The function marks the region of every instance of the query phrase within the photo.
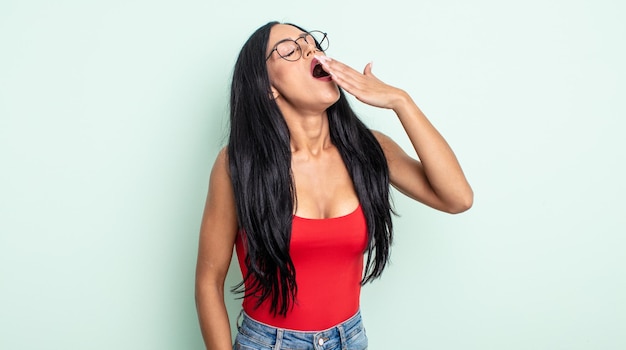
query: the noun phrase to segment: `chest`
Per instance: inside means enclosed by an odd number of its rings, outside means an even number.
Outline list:
[[[358,200],[351,177],[339,154],[321,159],[303,161],[297,160],[292,162],[292,174],[295,186],[297,205],[295,215],[306,218],[331,218],[345,215],[351,212],[358,205]]]
[[[366,219],[359,204],[353,211],[343,216],[324,219],[308,219],[296,216],[293,217],[290,250],[290,255],[295,259],[303,259],[314,258],[319,259],[321,256],[335,259],[341,256],[357,256],[363,253],[366,247],[367,239],[367,230]]]

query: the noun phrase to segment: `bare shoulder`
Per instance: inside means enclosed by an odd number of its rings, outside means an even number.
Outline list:
[[[390,138],[390,137],[383,133],[377,130],[372,129],[370,130],[380,145],[383,149],[386,155],[388,151],[390,146],[391,146],[396,143]]]
[[[211,262],[208,266],[216,266],[220,267],[220,273],[225,273],[228,267],[237,229],[237,221],[234,195],[231,181],[228,169],[228,159],[225,147],[217,155],[210,175],[208,192],[203,215],[200,233],[199,259]]]
[[[391,140],[388,136],[383,133],[379,131],[374,129],[369,129],[381,145],[382,147],[382,144],[387,142],[390,140]]]
[[[217,219],[223,218],[232,220],[234,219],[235,203],[234,196],[230,174],[227,147],[223,147],[219,152],[212,167],[209,183],[209,188],[205,210],[205,215]]]
[[[210,180],[210,186],[218,186],[220,187],[226,185],[231,186],[230,172],[229,167],[228,151],[227,147],[223,147],[218,153],[216,157],[211,171]]]
[[[218,153],[214,162],[213,167],[213,172],[217,171],[219,172],[226,171],[227,175],[229,166],[228,161],[228,147],[224,146]]]
[[[409,156],[406,153],[393,139],[380,131],[371,129],[372,134],[373,134],[379,143],[386,157],[388,162],[391,163],[399,158],[405,158]]]

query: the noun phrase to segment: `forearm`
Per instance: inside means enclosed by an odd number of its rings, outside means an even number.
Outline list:
[[[223,287],[213,286],[196,286],[196,305],[202,334],[207,350],[232,350],[232,343],[230,325],[228,316],[224,301],[224,296]]]
[[[453,213],[462,212],[471,206],[473,199],[473,193],[452,150],[444,139],[428,120],[406,92],[384,83],[373,75],[371,63],[366,65],[362,74],[342,63],[324,56],[316,56],[325,70],[331,74],[333,81],[360,101],[372,106],[393,109],[398,116],[419,158],[419,162],[405,154],[389,141],[386,153],[392,184],[409,196],[438,209]]]
[[[407,93],[400,90],[397,101],[393,108],[405,130],[421,163],[424,174],[434,193],[444,202],[450,205],[453,211],[462,211],[471,205],[473,194],[471,188],[453,151],[446,141],[431,123]]]

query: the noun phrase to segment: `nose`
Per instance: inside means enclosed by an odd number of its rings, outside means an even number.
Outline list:
[[[303,39],[300,43],[302,50],[302,52],[303,56],[308,57],[315,54],[315,51],[317,51],[317,45],[314,38],[309,35]]]

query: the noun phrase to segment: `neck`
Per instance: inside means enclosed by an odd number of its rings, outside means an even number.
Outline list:
[[[290,132],[291,146],[292,153],[306,153],[312,155],[318,155],[326,149],[332,146],[330,136],[328,119],[326,111],[321,113],[304,115],[289,115],[285,114],[285,119]]]

